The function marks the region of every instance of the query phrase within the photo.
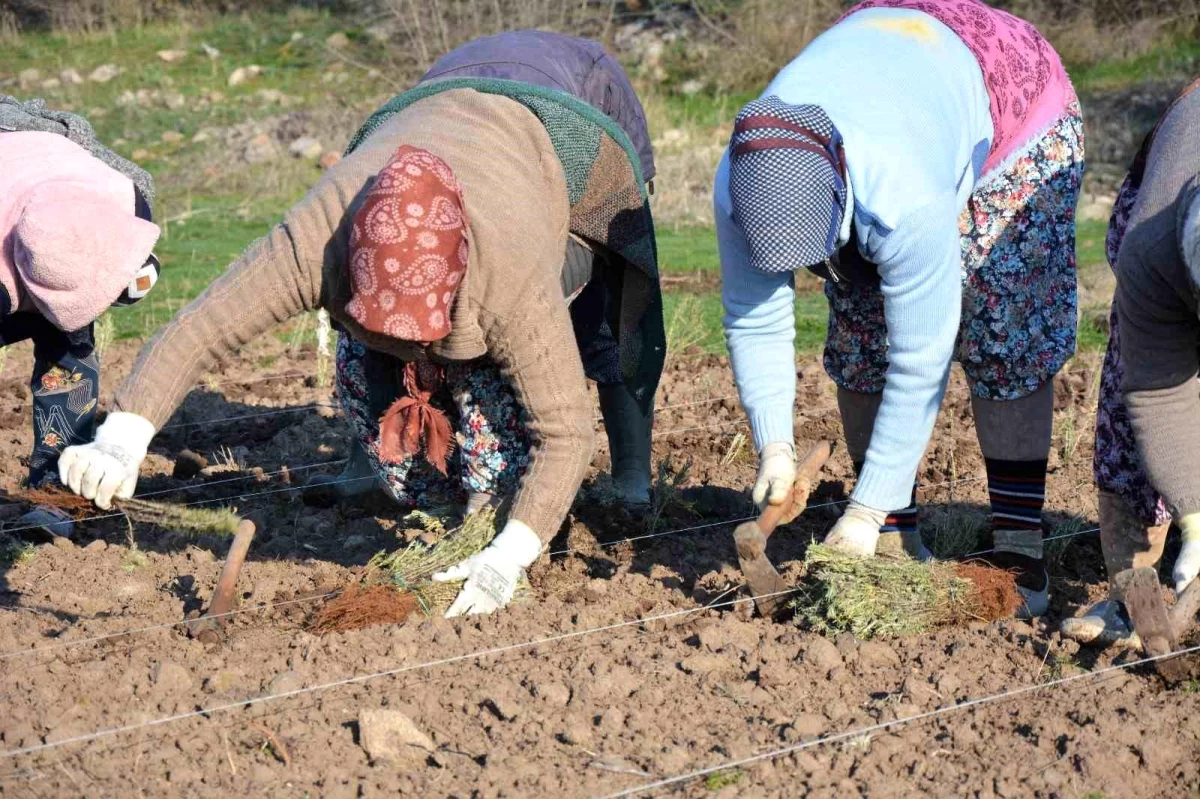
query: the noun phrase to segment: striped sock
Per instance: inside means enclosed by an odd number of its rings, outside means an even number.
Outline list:
[[[1012,552],[1038,560],[1043,558],[1043,538],[1042,513],[1044,502],[1047,461],[1016,461],[985,459],[986,470],[993,517],[992,522],[993,542],[997,551]]]

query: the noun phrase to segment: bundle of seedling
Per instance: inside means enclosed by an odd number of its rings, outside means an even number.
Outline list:
[[[453,602],[462,586],[461,581],[433,582],[432,576],[483,550],[497,534],[497,521],[494,509],[486,508],[468,516],[457,527],[447,528],[449,515],[416,511],[404,520],[414,538],[405,548],[391,553],[380,553],[373,558],[359,581],[335,596],[314,618],[310,627],[319,634],[347,631],[375,625],[402,623],[413,616],[426,617],[444,613]]]
[[[131,498],[113,500],[114,508],[133,521],[195,535],[214,535],[226,537],[235,535],[242,520],[233,508],[189,506]],[[28,489],[16,494],[16,499],[31,506],[47,506],[63,512],[76,521],[86,521],[97,516],[106,517],[109,513],[98,510],[91,501],[61,488]]]
[[[923,633],[942,626],[963,624],[976,620],[991,621],[1010,617],[1023,604],[1012,573],[979,562],[919,561],[901,555],[864,558],[846,554],[820,544],[813,544],[807,549],[805,574],[797,597],[789,602],[797,620],[822,633],[849,632],[862,639],[878,636],[900,636]]]

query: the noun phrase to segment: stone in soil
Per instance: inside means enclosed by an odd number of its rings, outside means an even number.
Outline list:
[[[363,709],[359,711],[358,722],[359,742],[373,764],[388,763],[402,766],[413,767],[425,764],[436,750],[433,740],[424,732],[405,714],[393,709]]]
[[[88,79],[93,82],[98,83],[107,83],[120,74],[120,69],[112,64],[106,64],[97,67],[89,74]]]

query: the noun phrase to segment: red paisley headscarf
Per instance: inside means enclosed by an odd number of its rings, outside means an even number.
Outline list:
[[[467,269],[468,245],[460,185],[448,164],[429,151],[403,145],[380,171],[374,184],[354,218],[350,236],[349,260],[352,294],[345,311],[365,329],[397,339],[427,344],[450,334],[452,303]],[[453,438],[448,419],[428,402],[442,382],[442,368],[429,362],[411,362],[405,367],[404,382],[407,395],[396,401],[381,418],[379,456],[390,463],[418,454],[424,436],[426,458],[445,475]]]

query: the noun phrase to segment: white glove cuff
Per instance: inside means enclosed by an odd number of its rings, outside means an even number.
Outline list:
[[[843,514],[846,517],[858,519],[872,524],[877,528],[882,527],[888,517],[888,512],[874,509],[861,504],[856,501],[851,500]]]
[[[110,413],[96,431],[95,444],[101,447],[115,447],[144,456],[155,433],[153,424],[138,414],[117,411]]]
[[[500,533],[494,538],[489,547],[495,549],[510,561],[519,565],[523,568],[530,566],[539,556],[543,546],[541,540],[534,531],[521,521],[511,518]]]
[[[795,456],[795,450],[794,445],[790,442],[772,442],[764,446],[760,453],[760,460],[764,461],[770,458],[780,455],[785,455],[794,460]]]

